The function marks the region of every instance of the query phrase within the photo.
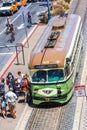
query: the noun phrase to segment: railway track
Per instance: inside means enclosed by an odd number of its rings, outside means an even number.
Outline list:
[[[26,125],[25,130],[67,130],[65,129],[70,130],[72,130],[73,124],[75,114],[76,104],[76,100],[77,102],[75,95],[73,95],[73,96],[69,103],[63,106],[58,107],[60,106],[53,107],[53,105],[50,106],[52,107],[45,107],[45,108],[43,107],[33,108],[32,112],[28,120]],[[72,6],[71,7],[69,13],[74,13],[80,15],[82,17],[83,27],[84,27],[85,20],[85,16],[86,10],[87,0],[73,0]],[[77,84],[80,84],[81,80],[81,75],[82,73],[84,60],[85,54],[87,47],[85,47],[86,48],[82,50],[81,60],[80,67],[81,68],[79,72],[78,76],[75,82],[75,86]],[[84,45],[82,46],[84,47]],[[84,33],[84,30],[83,31]]]
[[[26,130],[41,130],[39,129],[44,130],[53,130],[53,129],[57,130],[58,126],[58,123],[61,117],[61,107],[56,107],[52,108],[48,108],[50,109],[46,108],[36,108],[34,111],[34,116],[33,117],[29,117],[32,119],[28,121],[30,122],[27,123],[31,124],[26,127]],[[32,124],[29,123],[32,122]]]

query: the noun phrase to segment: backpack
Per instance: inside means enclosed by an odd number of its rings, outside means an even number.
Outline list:
[[[23,78],[20,82],[20,87],[23,88],[24,86],[24,82]]]
[[[3,95],[1,102],[1,107],[6,107],[7,105],[5,97]]]
[[[7,105],[6,101],[3,100],[1,105],[2,107],[6,107]]]

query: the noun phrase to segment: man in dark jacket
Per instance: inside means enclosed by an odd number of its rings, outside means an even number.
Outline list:
[[[0,96],[4,95],[2,94],[5,93],[5,79],[3,77],[0,82]]]

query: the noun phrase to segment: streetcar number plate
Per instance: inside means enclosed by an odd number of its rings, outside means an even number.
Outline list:
[[[46,102],[50,102],[50,99],[49,98],[45,98],[45,100]]]

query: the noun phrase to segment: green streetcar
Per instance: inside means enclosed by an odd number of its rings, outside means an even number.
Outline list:
[[[33,50],[30,57],[29,66],[30,81],[32,88],[31,86],[32,98],[33,104],[39,104],[45,102],[56,102],[62,104],[63,104],[69,101],[73,94],[74,87],[73,89],[75,77],[78,70],[79,61],[82,45],[81,20],[80,16],[73,14],[67,14],[62,17],[60,16],[56,16],[51,19],[46,29],[41,37],[39,41]]]

